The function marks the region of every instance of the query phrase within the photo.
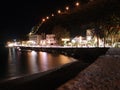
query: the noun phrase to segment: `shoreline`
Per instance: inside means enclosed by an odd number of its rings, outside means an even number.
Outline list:
[[[120,90],[120,70],[119,72],[120,64],[120,48],[110,48],[106,53],[106,54],[99,57],[95,62],[90,65],[76,76],[77,77],[73,78],[62,85],[58,88],[56,89],[59,90],[67,90],[65,89],[70,90]]]
[[[74,48],[73,52],[71,51],[69,52],[69,50],[72,50],[67,48],[68,49],[64,49],[66,50],[64,51],[61,50],[63,55],[64,55],[68,56],[73,57],[78,60],[77,61],[63,66],[62,67],[49,72],[41,76],[40,76],[38,72],[35,77],[33,76],[34,77],[31,76],[27,78],[23,77],[22,78],[17,80],[13,80],[13,82],[11,82],[11,81],[7,83],[5,81],[4,83],[0,85],[0,88],[6,90],[10,88],[10,89],[21,90],[30,89],[34,90],[36,87],[36,89],[38,88],[46,90],[53,90],[57,88],[61,85],[66,82],[72,78],[73,78],[80,72],[90,65],[94,60],[95,62],[95,59],[93,58],[95,58],[102,54],[102,55],[107,51],[105,50],[109,50],[107,49],[109,48],[103,49],[96,48],[92,51],[94,51],[95,49],[95,52],[92,52],[92,54],[89,54],[94,56],[94,57],[90,57],[88,56],[90,55],[86,56],[86,52],[87,53],[91,53],[91,51],[92,48],[75,49]],[[82,59],[82,62],[80,61],[81,59],[81,53],[83,53],[82,55],[85,55],[84,57],[89,58],[93,61],[92,62],[88,60],[88,61]],[[98,50],[99,49],[100,51],[101,52],[95,53],[96,52],[97,52],[96,50]],[[49,51],[51,53],[55,53],[55,51],[53,52],[52,50],[51,52]],[[67,50],[69,53],[65,54]],[[74,53],[74,55],[71,54],[71,52]],[[58,49],[55,50],[58,51]],[[25,80],[28,79],[28,81]],[[80,57],[78,56],[79,55],[80,55]],[[94,54],[94,53],[96,54],[94,55]],[[88,51],[90,52],[87,52]]]
[[[51,70],[48,72],[46,72],[42,75],[41,75],[38,73],[34,75],[31,75],[29,76],[16,79],[0,83],[0,89],[2,90],[6,90],[10,89],[13,90],[11,89],[17,90],[21,90],[32,89],[32,90],[36,89],[40,88],[38,89],[49,90],[53,90],[55,89],[70,79],[74,77],[82,70],[90,64],[84,64],[79,61],[77,61],[70,63],[66,64],[61,67],[59,67],[53,70]]]
[[[109,48],[110,47],[89,47],[91,48],[84,47],[86,48],[82,47],[19,47],[18,50],[21,49],[21,51],[29,50],[33,51],[31,50],[38,51],[39,51],[51,53],[56,53],[61,54],[72,57],[78,60],[81,59],[85,61],[86,62],[94,62],[94,60],[95,60],[100,56],[105,54]]]

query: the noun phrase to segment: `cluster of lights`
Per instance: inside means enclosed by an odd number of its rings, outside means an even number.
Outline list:
[[[53,13],[52,12],[51,16],[47,16],[43,18],[42,19],[38,26],[38,28],[37,27],[36,31],[32,31],[28,34],[29,36],[35,33],[42,24],[48,20],[51,18],[49,17],[54,17],[56,15]],[[65,13],[69,13],[66,11],[70,11],[70,7],[68,5],[67,7],[66,5],[65,10],[63,13],[60,9],[58,11],[57,9],[57,14],[61,15]],[[75,7],[79,7],[80,3],[78,2],[76,2],[75,5]]]
[[[44,22],[49,19],[50,19],[50,16],[46,16],[46,18],[42,18],[42,22]],[[78,3],[77,1],[75,4],[76,7],[79,7],[80,5],[79,1]],[[67,5],[65,8],[66,11],[69,11],[70,9],[69,5],[68,7]],[[57,10],[57,14],[61,14],[63,12],[60,10],[61,9]],[[52,12],[51,16],[54,17],[55,16]]]

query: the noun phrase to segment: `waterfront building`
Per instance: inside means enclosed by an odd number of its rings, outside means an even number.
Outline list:
[[[31,41],[35,42],[36,45],[39,45],[41,39],[41,35],[30,35],[29,37],[29,41]]]
[[[49,45],[56,45],[55,34],[47,34],[46,37],[46,44]]]
[[[43,37],[42,33],[41,35],[30,35],[29,38],[29,43],[31,43],[33,45],[48,46],[51,45],[56,45],[55,35],[53,34],[47,34],[43,36],[45,37]]]
[[[93,40],[92,39],[92,38],[94,35],[94,31],[91,29],[87,29],[86,32],[86,37],[87,41]]]

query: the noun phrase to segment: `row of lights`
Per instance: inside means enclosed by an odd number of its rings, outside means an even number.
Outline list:
[[[44,18],[43,17],[42,22],[44,22],[50,18],[49,16],[46,16],[46,18]],[[79,7],[80,3],[78,2],[76,2],[75,5],[77,7]],[[66,6],[65,9],[66,10],[68,11],[70,9],[69,6]],[[60,14],[62,13],[61,10],[57,10],[57,13]],[[54,17],[54,14],[52,12],[51,16]]]
[[[42,24],[49,19],[50,19],[50,16],[46,16],[44,19],[43,17],[41,23],[39,23],[39,26],[41,26],[41,24]],[[70,9],[69,6],[66,6],[65,9],[67,11],[71,10]],[[60,14],[64,13],[60,10],[57,10],[58,15],[59,14]],[[79,7],[80,3],[78,2],[76,2],[75,5],[77,7]],[[56,16],[52,13],[51,16],[52,17]],[[34,32],[30,32],[29,35],[30,35]]]

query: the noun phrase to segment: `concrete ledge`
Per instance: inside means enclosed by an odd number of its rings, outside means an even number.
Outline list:
[[[108,54],[108,51],[107,54],[103,56],[101,56],[92,64],[84,70],[78,74],[75,78],[69,81],[63,85],[58,88],[57,90],[120,90],[120,69],[119,71],[120,67],[120,55],[112,54]],[[114,51],[114,52],[111,53],[116,53],[115,51],[116,51],[115,49]],[[118,52],[120,53],[117,49],[117,54]],[[113,49],[111,50],[113,51]],[[111,51],[110,49],[109,51]]]
[[[106,55],[110,55],[114,56],[115,55],[120,55],[120,48],[112,48],[108,49],[108,51],[106,53]]]
[[[90,64],[84,63],[79,62],[81,61],[75,61],[64,65],[51,70],[46,72],[33,74],[33,75],[24,76],[19,78],[13,79],[15,80],[4,81],[0,81],[1,82],[0,85],[0,90],[54,90],[64,83],[66,82],[77,75],[80,71],[87,67]]]

